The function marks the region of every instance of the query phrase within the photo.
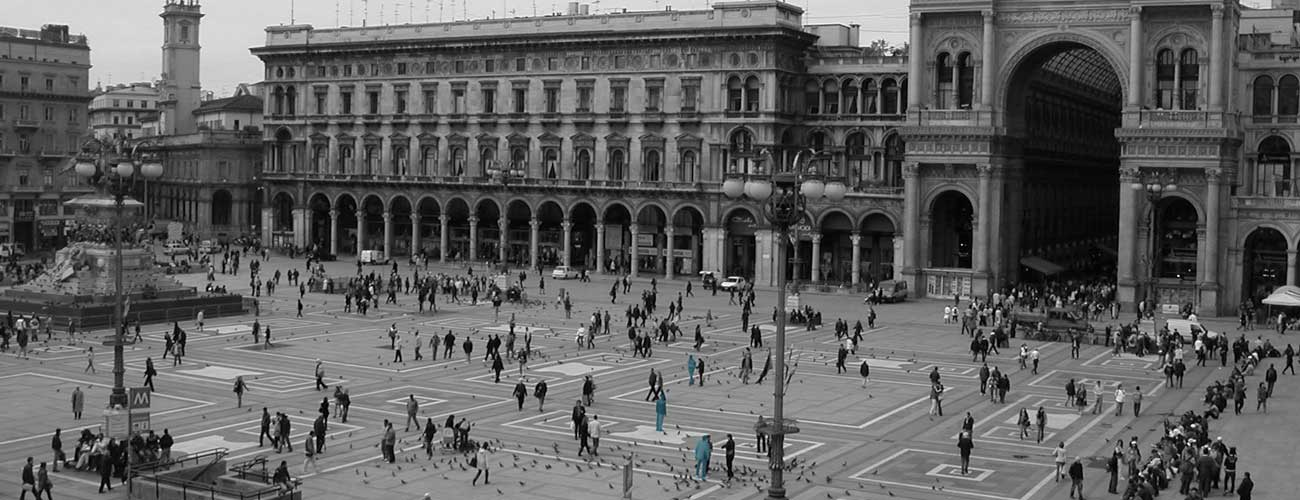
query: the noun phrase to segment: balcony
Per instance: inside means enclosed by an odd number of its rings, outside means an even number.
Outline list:
[[[1297,115],[1253,115],[1251,119],[1250,123],[1257,124],[1297,124]]]
[[[555,126],[561,124],[561,115],[556,112],[546,112],[541,115],[541,121],[543,125],[551,126]]]
[[[498,114],[492,113],[481,113],[474,116],[480,125],[493,125],[497,124],[500,118]]]
[[[40,124],[38,120],[19,119],[15,119],[13,122],[15,128],[20,129],[38,129]]]
[[[629,121],[629,116],[625,110],[611,110],[607,119],[608,123],[612,125],[626,125]]]
[[[409,123],[410,119],[410,116],[404,113],[398,113],[393,115],[391,119],[391,123],[396,124],[401,124],[403,125]]]
[[[1211,129],[1224,128],[1236,120],[1237,115],[1232,113],[1214,112],[1202,110],[1143,110],[1124,112],[1123,128],[1155,128],[1178,129]]]
[[[642,123],[649,125],[662,125],[665,120],[665,114],[657,110],[649,111],[642,114]]]
[[[530,114],[525,112],[516,112],[508,114],[507,119],[508,123],[512,125],[527,125],[530,119]]]
[[[1237,196],[1232,198],[1232,205],[1234,209],[1245,211],[1300,211],[1300,197],[1290,196],[1282,196],[1278,197],[1266,196]]]
[[[695,110],[683,110],[677,114],[677,121],[682,124],[699,124],[701,121],[701,114]]]
[[[583,124],[588,125],[593,125],[595,121],[595,115],[589,110],[579,110],[571,115],[575,125]]]
[[[332,117],[327,115],[319,114],[314,115],[310,115],[306,117],[306,121],[310,124],[323,126],[328,125],[331,121]]]

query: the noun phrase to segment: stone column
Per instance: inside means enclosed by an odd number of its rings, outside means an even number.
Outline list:
[[[529,257],[529,264],[531,269],[537,269],[538,265],[539,240],[540,220],[536,218],[532,218],[529,222],[530,228]]]
[[[1130,50],[1129,61],[1129,92],[1127,105],[1132,108],[1141,109],[1143,92],[1142,84],[1143,60],[1143,32],[1141,19],[1142,7],[1130,7],[1130,35],[1129,46]]]
[[[410,220],[412,229],[411,234],[411,243],[409,252],[411,256],[415,256],[420,251],[421,231],[421,225],[422,217],[417,213],[412,213],[410,216]]]
[[[568,219],[564,219],[561,224],[562,230],[562,263],[567,266],[572,266],[571,258],[572,234],[573,225],[572,221]]]
[[[1202,288],[1213,288],[1217,287],[1219,263],[1219,225],[1221,197],[1221,178],[1222,172],[1216,168],[1206,169],[1205,218],[1206,238],[1204,248],[1204,256],[1199,274]]]
[[[1226,78],[1224,72],[1226,57],[1224,53],[1224,27],[1223,23],[1224,11],[1224,4],[1211,4],[1212,16],[1209,88],[1209,110],[1214,111],[1223,111],[1223,85]]]
[[[383,217],[384,237],[384,246],[383,250],[386,258],[391,258],[393,253],[393,236],[394,236],[392,216],[390,212],[385,211],[382,215]]]
[[[1133,183],[1138,182],[1139,170],[1133,167],[1121,168],[1119,187],[1119,220],[1117,270],[1117,284],[1121,290],[1127,286],[1131,292],[1135,283],[1134,266],[1137,250],[1136,246],[1138,214],[1137,200],[1138,192],[1132,188]],[[1127,299],[1132,300],[1132,296]]]
[[[922,18],[920,13],[911,13],[910,18],[909,67],[908,90],[908,110],[920,112],[923,90],[922,84],[925,77],[923,72],[924,64],[924,40],[922,30]],[[878,103],[878,106],[883,106],[883,103]]]
[[[467,260],[471,262],[477,260],[478,228],[479,219],[476,215],[468,217],[469,229],[469,246]]]
[[[919,263],[920,237],[919,239],[921,209],[919,167],[917,163],[910,162],[903,165],[904,189],[904,208],[903,233],[904,237],[903,260],[904,271],[913,272],[922,265]]]
[[[952,63],[951,76],[953,84],[950,94],[951,109],[960,109],[960,84],[960,67],[956,58],[951,59]]]
[[[982,108],[989,109],[993,107],[995,98],[994,87],[994,79],[998,66],[995,60],[996,39],[994,32],[994,25],[995,15],[993,10],[986,10],[981,12],[983,17],[983,30],[981,64],[981,81],[980,104]]]
[[[506,262],[507,258],[507,251],[509,244],[508,230],[509,228],[509,220],[502,214],[498,219],[498,243],[497,260],[500,264]]]
[[[976,274],[982,274],[986,275],[989,271],[989,249],[992,239],[991,234],[992,226],[991,221],[992,208],[991,179],[992,167],[987,164],[981,164],[976,166],[978,178],[978,207],[976,232],[974,236],[974,270]]]
[[[675,244],[674,240],[675,230],[674,226],[670,225],[665,228],[666,247],[665,250],[665,267],[666,265],[665,273],[666,279],[671,280],[675,278],[674,265],[674,257],[673,253]]]
[[[449,216],[445,214],[440,214],[439,219],[439,259],[441,263],[445,264],[447,260],[447,255],[449,251]]]
[[[629,252],[630,264],[630,273],[631,277],[638,277],[638,244],[637,240],[638,236],[638,225],[634,223],[629,225],[629,230],[631,237],[631,242]]]
[[[328,247],[330,254],[337,256],[339,251],[339,212],[335,209],[329,210],[330,227]]]
[[[903,277],[903,270],[905,267],[903,261],[905,254],[905,238],[900,235],[895,235],[892,241],[892,245],[894,250],[893,257],[893,272],[891,278],[895,280],[901,280]],[[913,293],[918,293],[914,291]]]
[[[595,224],[596,240],[596,247],[595,251],[596,259],[596,272],[604,272],[606,269],[605,259],[606,261],[605,246],[606,245],[605,236],[606,228],[602,219],[597,219]]]
[[[273,240],[272,237],[274,229],[274,212],[272,208],[263,208],[261,216],[262,222],[262,243],[265,245],[272,245]]]
[[[860,266],[861,250],[860,246],[861,242],[861,234],[857,232],[853,232],[850,237],[852,246],[851,259],[851,284],[855,285],[859,284],[860,280],[861,264]]]
[[[821,263],[821,247],[822,233],[811,233],[812,247],[810,269],[811,283],[821,283],[820,271]]]
[[[779,253],[777,245],[784,245],[789,242],[784,238],[778,239],[779,235],[770,229],[760,229],[755,231],[754,274],[754,283],[766,286],[775,286],[775,274],[773,265],[774,257]],[[781,262],[774,265],[784,266],[787,262]]]
[[[361,251],[365,249],[366,229],[365,212],[361,210],[356,210],[355,215],[357,221],[356,240],[356,252],[359,257]]]
[[[1293,248],[1287,250],[1287,255],[1288,257],[1286,285],[1292,285],[1296,283],[1297,269],[1297,250]]]

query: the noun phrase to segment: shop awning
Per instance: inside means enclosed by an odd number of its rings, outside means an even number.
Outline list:
[[[1300,287],[1292,286],[1282,286],[1277,289],[1269,296],[1263,300],[1263,303],[1276,306],[1295,307],[1300,307]]]
[[[1045,275],[1051,275],[1058,274],[1066,269],[1061,266],[1040,257],[1034,256],[1028,256],[1020,259],[1021,264]]]

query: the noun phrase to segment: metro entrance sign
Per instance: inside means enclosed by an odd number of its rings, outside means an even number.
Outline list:
[[[151,392],[148,387],[129,388],[128,410],[149,410],[151,403]]]

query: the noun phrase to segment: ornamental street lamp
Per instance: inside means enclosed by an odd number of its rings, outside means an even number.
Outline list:
[[[775,361],[773,418],[759,426],[758,433],[769,436],[771,481],[767,499],[780,500],[787,498],[783,480],[784,464],[784,436],[799,432],[796,420],[785,418],[783,404],[786,380],[785,353],[785,339],[787,312],[784,305],[788,282],[785,270],[787,241],[795,227],[809,220],[807,205],[809,200],[825,199],[836,202],[844,198],[847,188],[839,178],[833,178],[826,182],[823,176],[809,161],[818,152],[805,147],[795,154],[792,164],[785,166],[776,165],[769,150],[759,151],[772,167],[770,172],[764,172],[761,159],[756,161],[756,173],[735,175],[725,180],[722,187],[723,194],[731,199],[749,198],[758,204],[765,218],[776,232],[777,315],[775,340],[777,355]]]
[[[1156,303],[1156,289],[1157,283],[1159,242],[1156,236],[1160,233],[1157,229],[1158,220],[1157,207],[1163,196],[1174,191],[1178,188],[1174,174],[1168,170],[1145,172],[1139,180],[1131,184],[1131,188],[1136,191],[1145,194],[1148,202],[1148,247],[1149,256],[1146,260],[1147,267],[1146,306],[1145,314],[1153,316]]]
[[[128,400],[124,382],[124,347],[126,340],[123,282],[122,232],[125,228],[122,220],[125,203],[133,187],[133,178],[155,179],[163,175],[163,167],[150,149],[155,146],[152,142],[142,141],[132,145],[125,141],[91,138],[84,143],[76,160],[75,173],[100,191],[113,196],[114,206],[113,240],[115,255],[115,301],[113,323],[116,329],[113,339],[114,357],[114,383],[109,400],[109,408],[127,408]]]

